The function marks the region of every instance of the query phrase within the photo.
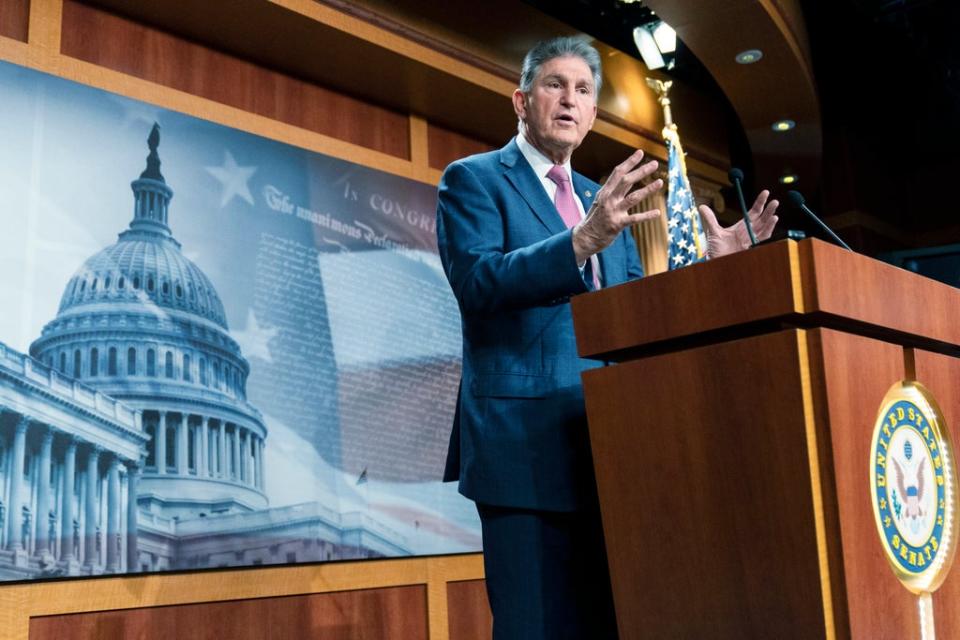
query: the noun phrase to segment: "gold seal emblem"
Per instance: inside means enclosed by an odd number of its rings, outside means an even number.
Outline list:
[[[940,410],[931,393],[917,381],[901,381],[892,386],[884,398],[875,423],[871,448],[870,471],[871,496],[876,525],[888,561],[895,575],[907,589],[916,594],[930,594],[939,587],[951,567],[956,547],[954,525],[957,497],[955,464],[947,427]]]

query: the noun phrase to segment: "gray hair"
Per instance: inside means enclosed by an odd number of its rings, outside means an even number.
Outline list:
[[[593,76],[594,84],[594,96],[595,102],[602,86],[601,58],[597,50],[582,37],[558,37],[537,43],[526,55],[523,62],[519,87],[522,92],[527,93],[532,89],[533,82],[545,63],[556,58],[568,56],[580,57],[588,66]]]

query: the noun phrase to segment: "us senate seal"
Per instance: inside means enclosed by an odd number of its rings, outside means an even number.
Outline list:
[[[871,450],[870,477],[874,516],[881,541],[894,573],[905,587],[914,593],[931,593],[942,583],[952,563],[955,548],[954,517],[956,506],[956,474],[948,432],[940,410],[930,392],[916,381],[903,381],[895,384],[885,396],[874,427]]]

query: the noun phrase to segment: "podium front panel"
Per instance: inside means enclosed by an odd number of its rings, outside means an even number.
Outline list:
[[[803,331],[786,331],[641,359],[587,372],[584,381],[593,452],[621,638],[794,638],[806,640],[826,635],[833,604],[824,598],[830,569],[818,545],[818,526],[823,527],[814,496],[808,445],[812,422]]]

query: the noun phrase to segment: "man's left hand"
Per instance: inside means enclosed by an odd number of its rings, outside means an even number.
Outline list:
[[[711,259],[737,252],[751,246],[750,237],[743,219],[728,227],[724,228],[718,222],[715,214],[707,205],[700,205],[699,210],[707,241],[707,254]],[[778,200],[768,200],[770,191],[762,190],[748,213],[754,233],[758,242],[765,240],[770,237],[776,225],[778,218],[775,213],[779,204]]]

